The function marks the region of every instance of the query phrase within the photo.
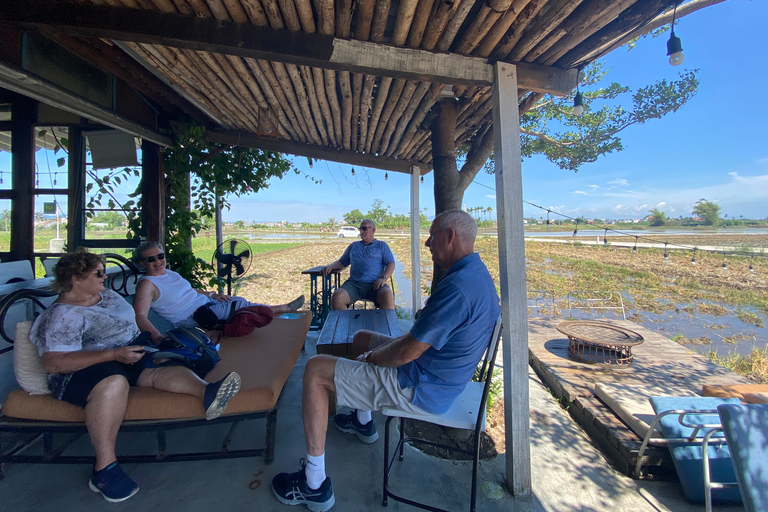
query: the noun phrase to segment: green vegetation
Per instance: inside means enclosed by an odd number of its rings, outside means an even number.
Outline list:
[[[764,383],[768,382],[768,346],[762,349],[754,348],[748,356],[743,356],[735,352],[731,352],[725,356],[720,357],[716,351],[710,351],[707,355],[709,360],[732,371],[745,376],[759,383]]]
[[[702,198],[695,203],[692,214],[699,217],[703,220],[705,225],[718,226],[721,221],[720,215],[721,207],[715,203],[706,200]]]

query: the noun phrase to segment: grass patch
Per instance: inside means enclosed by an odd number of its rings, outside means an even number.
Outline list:
[[[739,309],[736,313],[737,318],[743,322],[747,324],[753,325],[760,328],[764,328],[764,323],[762,319],[756,314]]]
[[[722,357],[718,355],[717,351],[710,351],[707,355],[710,361],[746,377],[755,382],[760,383],[764,383],[768,382],[768,347],[763,347],[762,349],[754,348],[748,356],[743,356],[735,352],[732,352]]]

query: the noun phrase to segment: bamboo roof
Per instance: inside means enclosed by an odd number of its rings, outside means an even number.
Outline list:
[[[494,62],[516,63],[521,112],[527,109],[546,93],[567,94],[575,87],[578,69],[612,49],[614,45],[671,6],[671,0],[137,0],[24,1],[2,0],[2,17],[22,27],[36,29],[93,63],[123,78],[169,112],[188,114],[208,125],[211,140],[399,171],[419,165],[424,173],[432,167],[430,131],[431,113],[441,94],[452,93],[460,100],[455,139],[459,145],[485,135],[492,123],[491,72]]]

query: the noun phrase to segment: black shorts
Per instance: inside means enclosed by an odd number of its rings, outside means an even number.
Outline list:
[[[98,383],[102,380],[113,375],[121,375],[125,377],[130,386],[136,386],[140,374],[145,369],[142,363],[129,364],[125,364],[115,361],[111,361],[93,365],[73,373],[65,388],[61,399],[72,404],[85,408],[89,394]]]

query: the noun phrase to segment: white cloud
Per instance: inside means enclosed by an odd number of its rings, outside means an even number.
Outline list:
[[[496,195],[494,194],[488,194],[483,197],[490,199],[496,199]]]
[[[592,184],[593,185],[589,185],[589,189],[590,188],[594,190],[599,189],[600,187],[600,186]]]
[[[761,158],[756,161],[759,164],[768,164],[768,157],[764,158]]]
[[[617,179],[615,179],[606,183],[609,185],[612,185],[625,186],[629,184],[628,180],[621,178]]]
[[[573,195],[588,195],[588,193],[584,191],[578,190],[576,190],[570,193]]]
[[[663,201],[658,203],[657,203],[655,207],[660,209],[667,205],[667,203]]]

